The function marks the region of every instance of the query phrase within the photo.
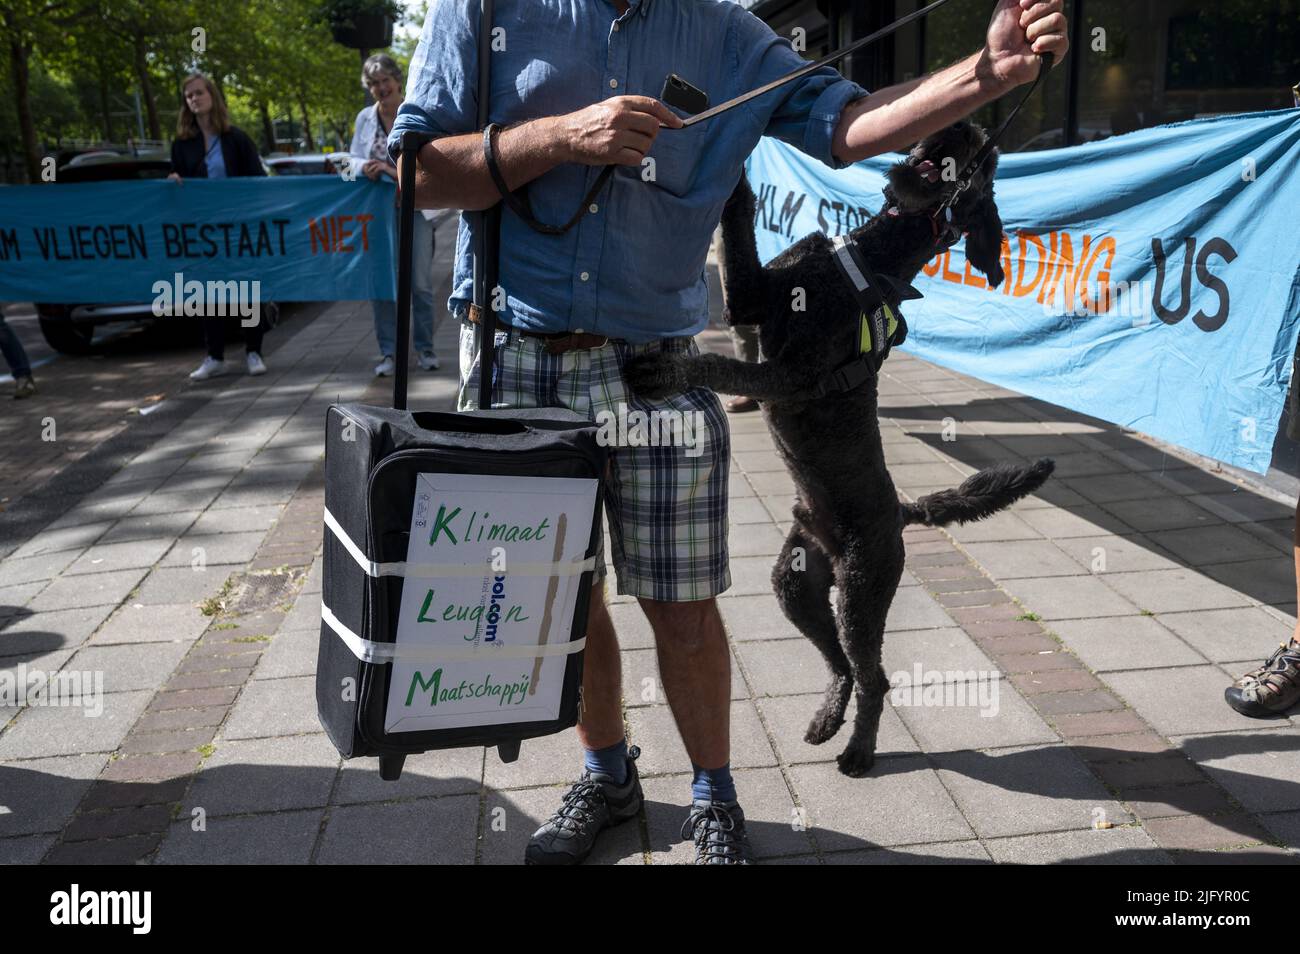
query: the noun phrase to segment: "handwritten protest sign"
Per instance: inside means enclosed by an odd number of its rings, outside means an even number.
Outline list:
[[[446,658],[397,659],[394,663],[384,730],[398,732],[558,719],[567,656],[563,651],[570,638],[580,579],[571,567],[584,559],[591,533],[598,482],[594,479],[536,478],[473,475],[423,474],[418,476],[396,641],[400,647],[446,649]]]

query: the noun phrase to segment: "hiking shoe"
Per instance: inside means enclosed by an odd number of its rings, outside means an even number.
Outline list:
[[[745,827],[743,810],[736,801],[721,803],[695,800],[680,833],[683,840],[693,839],[696,849],[695,864],[753,864],[751,850]]]
[[[34,379],[29,375],[15,379],[13,399],[25,399],[35,394],[37,390]]]
[[[1265,717],[1282,713],[1300,701],[1300,645],[1294,638],[1287,644],[1282,644],[1259,668],[1240,677],[1225,692],[1225,700],[1235,710],[1249,717]]]
[[[247,371],[250,376],[258,376],[267,373],[267,367],[260,355],[255,352],[248,352],[246,356]]]
[[[627,778],[623,786],[615,786],[610,776],[584,770],[579,779],[563,797],[561,807],[531,837],[525,853],[525,863],[531,865],[573,865],[581,863],[590,853],[601,831],[635,817],[641,809],[643,797],[635,762],[640,753],[639,747],[631,746],[627,758]]]
[[[385,355],[382,359],[374,368],[374,374],[377,376],[392,376],[395,372],[395,362],[393,357]]]
[[[198,381],[205,380],[225,373],[226,368],[224,360],[220,360],[207,356],[197,370],[190,373],[190,379]]]
[[[420,367],[426,371],[438,370],[441,365],[440,360],[433,351],[426,351],[420,353],[418,358]]]

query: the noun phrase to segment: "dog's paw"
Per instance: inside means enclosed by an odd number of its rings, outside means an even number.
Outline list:
[[[842,715],[838,718],[831,714],[819,712],[810,723],[804,735],[804,741],[812,745],[819,745],[831,740],[842,726],[844,721]]]
[[[837,757],[837,762],[840,772],[850,777],[862,777],[867,775],[873,767],[875,759],[875,754],[873,750],[866,750],[849,747]]]
[[[660,398],[683,391],[686,385],[684,368],[678,356],[667,354],[650,354],[633,357],[624,365],[623,376],[628,385],[636,395],[646,398]]]

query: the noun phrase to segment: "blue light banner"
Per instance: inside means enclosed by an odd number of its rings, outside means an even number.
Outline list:
[[[1163,439],[1204,455],[1262,473],[1267,469],[1289,382],[1300,314],[1300,108],[1199,120],[1159,127],[1072,148],[1000,156],[995,195],[1004,225],[1003,266],[1008,279],[994,290],[967,264],[962,242],[929,263],[914,284],[926,297],[906,307],[910,332],[903,349],[951,369]],[[879,209],[885,171],[899,156],[877,157],[836,173],[775,140],[765,139],[747,163],[750,180],[760,201],[756,228],[760,256],[766,261],[814,229],[833,235],[852,230]]]

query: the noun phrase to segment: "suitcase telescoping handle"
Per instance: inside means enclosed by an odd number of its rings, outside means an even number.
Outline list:
[[[407,131],[403,135],[399,172],[400,193],[397,292],[397,361],[394,378],[393,409],[406,410],[407,404],[414,218],[415,211],[414,192],[417,156],[420,148],[435,137]],[[489,209],[475,214],[480,218],[474,257],[473,298],[481,317],[479,326],[480,374],[478,408],[486,410],[491,408],[492,370],[494,363],[496,313],[490,300],[498,282],[498,267],[501,202]],[[491,47],[494,0],[480,0],[478,95],[478,129],[484,129],[489,121]]]

